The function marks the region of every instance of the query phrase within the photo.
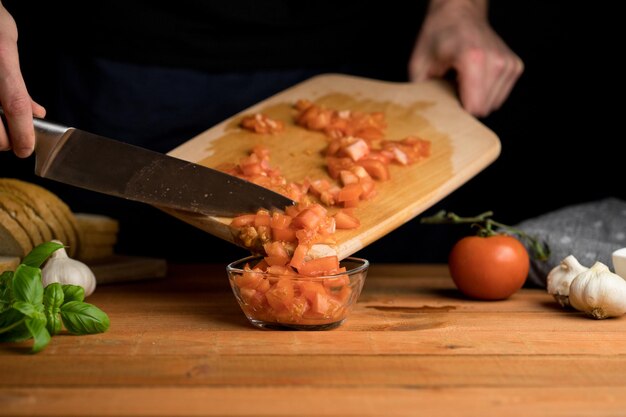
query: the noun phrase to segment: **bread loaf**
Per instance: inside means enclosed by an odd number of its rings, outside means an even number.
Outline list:
[[[6,271],[13,271],[16,269],[20,262],[20,258],[18,257],[14,257],[0,256],[0,274],[1,274]]]
[[[24,257],[33,247],[31,241],[24,229],[20,226],[18,222],[11,217],[4,209],[0,208],[0,255],[7,256]]]
[[[56,195],[41,187],[30,183],[15,179],[5,178],[0,178],[0,192],[11,194],[31,207],[34,211],[49,227],[52,233],[52,237],[59,240],[65,244],[69,255],[73,256],[77,253],[79,244],[78,227],[73,214],[67,205],[60,200]]]

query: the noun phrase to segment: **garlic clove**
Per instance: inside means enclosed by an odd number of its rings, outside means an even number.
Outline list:
[[[95,276],[89,267],[85,264],[77,260],[68,257],[67,253],[63,247],[54,252],[47,261],[42,270],[42,280],[44,287],[52,283],[57,282],[65,284],[77,285],[83,287],[86,297],[90,295],[95,291],[96,285],[96,281]],[[61,243],[59,241],[54,242]]]
[[[560,264],[551,270],[547,277],[547,290],[562,307],[569,307],[570,305],[569,295],[571,282],[575,279],[577,275],[588,270],[588,268],[580,264],[576,258],[571,254],[562,260]]]
[[[615,273],[625,279],[626,279],[626,248],[622,248],[617,250],[612,253],[612,260]]]
[[[619,276],[611,272],[608,267],[600,262],[596,262],[589,270],[578,275],[572,282],[570,288],[569,300],[572,306],[577,309],[596,319],[602,319],[610,317],[617,317],[626,313],[626,281]]]

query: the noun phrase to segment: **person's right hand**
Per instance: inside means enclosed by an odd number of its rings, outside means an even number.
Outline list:
[[[44,117],[46,112],[44,108],[32,100],[28,92],[20,69],[17,45],[17,28],[13,18],[0,2],[0,104],[5,114],[8,128],[0,121],[0,151],[13,149],[14,153],[19,157],[27,157],[33,153],[35,142],[35,134],[33,124],[33,116]]]
[[[429,78],[443,77],[448,70],[455,69],[457,73],[461,103],[467,111],[482,118],[500,107],[507,98],[524,69],[523,62],[504,42],[489,24],[487,17],[487,0],[431,0],[429,8],[409,64],[409,74],[412,81],[423,81]]]

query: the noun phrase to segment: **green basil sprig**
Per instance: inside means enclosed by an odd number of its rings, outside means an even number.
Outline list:
[[[54,283],[44,288],[42,283],[40,267],[53,252],[64,246],[54,242],[46,242],[33,249],[22,261],[15,271],[6,271],[0,275],[0,342],[17,342],[30,339],[34,340],[32,351],[37,352],[41,350],[50,342],[51,336],[60,332],[63,326],[72,334],[80,335],[106,332],[110,325],[110,320],[106,314],[94,305],[84,302],[84,289],[79,286]]]

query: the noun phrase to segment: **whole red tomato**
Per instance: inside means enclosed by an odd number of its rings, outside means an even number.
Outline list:
[[[470,297],[485,300],[496,300],[508,298],[523,286],[529,271],[529,255],[523,244],[514,237],[506,235],[495,235],[487,237],[471,236],[463,238],[456,243],[449,256],[449,269],[454,282],[460,291]]]

